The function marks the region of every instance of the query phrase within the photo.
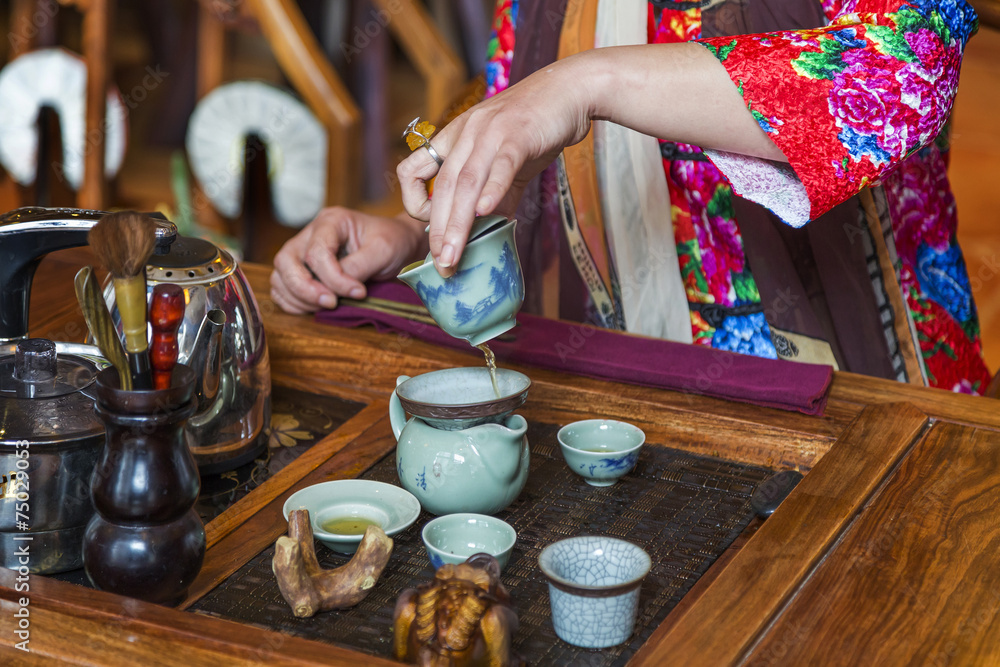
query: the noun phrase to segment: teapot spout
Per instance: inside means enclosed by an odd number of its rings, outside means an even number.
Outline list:
[[[510,432],[510,436],[512,440],[516,441],[523,437],[527,431],[527,422],[523,416],[516,414],[511,414],[505,421],[504,425]]]
[[[470,434],[475,433],[476,446],[484,453],[485,470],[497,480],[506,480],[518,476],[525,465],[523,458],[527,449],[524,438],[527,431],[527,422],[521,415],[513,414],[507,417],[503,424],[490,423],[467,429]]]
[[[196,374],[195,384],[199,413],[204,413],[218,396],[222,371],[222,335],[227,313],[220,309],[212,309],[206,315],[199,329],[188,364]]]

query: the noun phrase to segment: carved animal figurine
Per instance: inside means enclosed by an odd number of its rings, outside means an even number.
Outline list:
[[[460,565],[445,564],[438,569],[433,581],[403,592],[397,602],[394,614],[395,659],[426,667],[517,667],[523,663],[512,650],[512,638],[518,627],[518,618],[510,603],[510,596],[500,581],[500,568],[495,558],[487,554],[476,554]]]

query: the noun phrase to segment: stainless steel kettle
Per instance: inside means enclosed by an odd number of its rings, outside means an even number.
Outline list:
[[[100,367],[106,364],[96,347],[37,339],[22,339],[16,343],[0,345],[0,567],[15,569],[26,566],[31,573],[47,574],[80,568],[83,564],[82,543],[86,527],[94,511],[90,496],[91,477],[105,440],[105,428],[94,412],[94,379]]]
[[[242,271],[229,253],[204,240],[178,235],[173,224],[161,219],[157,231],[157,249],[146,268],[148,294],[158,282],[177,283],[184,291],[186,312],[178,333],[179,361],[194,368],[198,374],[198,412],[188,421],[188,442],[203,475],[230,470],[254,458],[266,447],[271,401],[269,357],[259,307]],[[42,257],[50,251],[87,244],[87,232],[105,213],[101,211],[31,207],[18,209],[0,216],[0,343],[17,341],[28,335],[28,307],[32,277]],[[114,290],[108,285],[104,295],[120,333],[121,325],[114,299]]]

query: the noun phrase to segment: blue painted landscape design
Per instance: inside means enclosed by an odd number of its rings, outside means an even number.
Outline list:
[[[463,290],[470,273],[480,269],[482,263],[456,272],[453,277],[438,287],[429,287],[421,281],[417,283],[416,290],[420,298],[429,308],[433,308],[442,296],[455,297],[455,308],[454,319],[457,324],[463,326],[478,324],[491,314],[498,306],[510,299],[517,300],[521,299],[521,282],[519,278],[520,268],[515,254],[509,243],[505,242],[501,251],[499,266],[490,268],[489,284],[491,291],[489,295],[471,306],[457,297]]]
[[[581,464],[580,469],[589,469],[589,476],[594,476],[596,470],[600,469],[603,472],[626,472],[634,466],[638,458],[638,451],[618,457],[613,457],[603,458],[593,464]]]
[[[416,286],[417,293],[422,302],[429,308],[436,307],[439,300],[444,296],[455,297],[465,289],[469,274],[478,270],[481,264],[478,264],[471,267],[456,271],[452,278],[444,282],[439,287],[430,287],[422,281],[419,281]]]

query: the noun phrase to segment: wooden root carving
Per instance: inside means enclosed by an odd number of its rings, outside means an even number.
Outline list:
[[[512,640],[518,626],[518,618],[511,606],[509,595],[499,579],[500,570],[497,561],[489,554],[476,554],[460,565],[441,565],[433,581],[403,592],[397,602],[394,615],[394,650],[396,659],[426,667],[513,667],[523,664],[512,648]]]
[[[288,536],[281,536],[276,543],[272,567],[282,595],[297,617],[309,617],[318,612],[351,607],[362,601],[374,587],[390,558],[394,541],[387,536],[379,526],[368,526],[355,554],[347,564],[331,570],[321,569],[316,556],[308,510],[294,510],[289,514]]]

